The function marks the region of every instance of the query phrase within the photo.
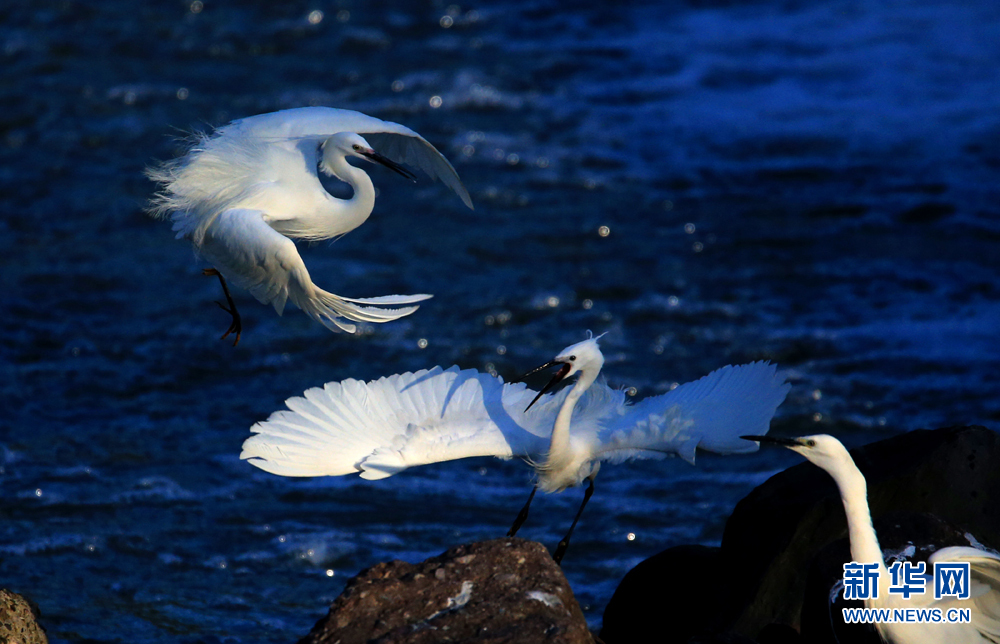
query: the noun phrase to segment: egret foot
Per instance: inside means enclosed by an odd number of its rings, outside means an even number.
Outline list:
[[[593,494],[594,488],[593,478],[588,478],[588,486],[585,492],[584,499],[579,509],[569,530],[566,535],[559,543],[553,555],[553,559],[557,564],[561,564],[561,561],[564,556],[569,544],[573,532],[578,522],[587,503]]]
[[[226,282],[223,276],[217,269],[211,268],[207,268],[203,270],[203,275],[208,276],[216,276],[218,277],[229,306],[228,308],[220,302],[216,301],[217,305],[232,316],[232,321],[226,332],[222,335],[220,339],[225,339],[231,334],[235,333],[234,347],[238,345],[241,336],[242,328],[241,319],[234,301],[230,293]]]
[[[521,526],[527,518],[530,505],[537,490],[537,483],[533,488],[526,503],[520,511],[506,536],[509,538],[514,537]]]

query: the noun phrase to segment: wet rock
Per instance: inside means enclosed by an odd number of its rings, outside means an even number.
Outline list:
[[[5,589],[0,589],[0,642],[24,644],[48,644],[47,636],[37,620],[40,615],[38,608],[20,595]]]
[[[684,545],[668,549],[642,562],[626,574],[605,609],[600,637],[607,644],[627,644],[637,642],[687,642],[693,635],[714,629],[717,613],[714,601],[720,592],[725,592],[725,586],[720,584],[719,549],[695,545]]]
[[[852,561],[848,538],[843,538],[829,544],[820,550],[812,561],[807,575],[801,615],[801,633],[805,641],[817,644],[837,644],[841,642],[856,644],[881,644],[881,639],[871,625],[844,623],[842,609],[851,607],[860,608],[865,604],[859,600],[844,600],[842,588],[843,564]],[[926,562],[932,553],[943,547],[973,545],[962,531],[935,516],[927,514],[894,512],[873,521],[883,553],[887,555],[887,562],[895,561]],[[928,564],[927,573],[932,572]]]
[[[590,644],[594,641],[588,631],[586,621],[565,577],[542,544],[519,539],[499,539],[459,546],[416,565],[397,561],[379,564],[364,571],[350,581],[341,596],[335,600],[328,613],[299,644],[365,644],[408,644],[450,642],[502,644],[507,643],[531,643]]]
[[[737,631],[755,637],[765,625],[773,622],[799,628],[808,571],[815,556],[827,545],[846,536],[846,519],[833,479],[818,467],[804,462],[772,477],[738,504],[726,527],[720,555],[733,591],[730,605],[721,609],[720,624],[733,624]],[[930,513],[977,537],[984,544],[1000,545],[1000,515],[992,507],[1000,486],[1000,435],[983,427],[973,426],[914,431],[852,450],[852,456],[867,480],[870,507],[876,520],[890,512]]]

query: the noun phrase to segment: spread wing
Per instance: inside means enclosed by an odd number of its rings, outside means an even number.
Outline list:
[[[367,383],[351,379],[307,390],[303,396],[286,400],[287,410],[279,411],[251,428],[253,435],[244,442],[241,458],[266,471],[285,476],[334,476],[358,472],[366,479],[382,479],[412,466],[476,456],[495,456],[501,458],[538,454],[548,446],[548,434],[525,424],[517,410],[524,408],[535,394],[522,384],[508,385],[494,377],[471,370],[436,368],[391,376]]]
[[[598,434],[601,459],[617,462],[633,458],[655,458],[675,452],[693,464],[696,448],[723,454],[752,452],[757,449],[756,444],[739,438],[745,434],[766,434],[775,411],[784,399],[790,387],[776,371],[776,366],[764,361],[749,364],[723,367],[696,381],[686,383],[665,394],[648,398],[632,406],[624,407],[619,417],[610,419]]]
[[[241,129],[243,134],[250,134],[265,139],[314,139],[318,142],[339,132],[352,132],[363,135],[376,151],[394,161],[407,164],[422,170],[435,180],[439,180],[455,192],[471,210],[473,205],[469,194],[451,163],[429,142],[413,130],[397,123],[386,121],[351,110],[323,107],[303,107],[250,117],[236,121],[219,129],[219,133],[224,133],[232,129]]]

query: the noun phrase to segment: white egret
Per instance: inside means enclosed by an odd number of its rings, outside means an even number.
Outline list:
[[[208,136],[200,136],[183,157],[146,170],[147,176],[160,185],[150,208],[155,217],[171,217],[178,238],[189,238],[198,253],[215,266],[204,274],[219,276],[229,307],[219,305],[233,316],[232,323],[223,338],[234,332],[238,344],[242,324],[224,278],[250,291],[261,303],[271,304],[280,316],[288,299],[329,329],[353,332],[357,329],[350,321],[387,322],[412,313],[431,295],[399,295],[354,299],[328,293],[314,284],[291,239],[326,240],[346,234],[366,221],[374,206],[375,190],[368,174],[346,162],[349,156],[376,162],[408,178],[416,179],[401,163],[417,167],[454,190],[469,209],[473,207],[469,195],[451,164],[434,146],[408,127],[348,110],[323,107],[306,107],[259,115],[234,121]],[[321,185],[316,168],[345,182],[353,189],[353,197],[345,200],[332,197]],[[407,305],[389,310],[384,305]]]
[[[565,348],[554,360],[541,367],[560,366],[552,380],[539,392],[472,369],[436,368],[386,377],[366,383],[351,379],[307,390],[303,396],[286,400],[288,408],[253,426],[240,456],[265,471],[284,476],[337,476],[358,472],[364,479],[382,479],[413,466],[477,456],[522,457],[535,467],[537,483],[508,536],[513,536],[525,518],[536,489],[553,493],[589,481],[583,504],[554,557],[560,560],[590,494],[601,461],[620,462],[636,458],[662,458],[675,453],[693,464],[696,448],[724,454],[756,451],[756,446],[738,438],[750,427],[767,432],[771,418],[790,387],[768,362],[723,367],[700,379],[633,405],[626,404],[626,393],[595,382],[604,360],[595,337]],[[547,393],[557,382],[579,373],[575,386],[554,394]]]
[[[892,644],[966,644],[1000,642],[1000,555],[970,547],[953,546],[937,550],[927,559],[931,565],[960,562],[970,562],[970,599],[960,600],[950,596],[934,600],[932,577],[918,577],[923,589],[907,599],[889,591],[890,577],[872,522],[867,497],[867,482],[845,447],[834,436],[818,435],[793,438],[748,435],[742,438],[753,441],[775,443],[791,449],[827,472],[835,481],[841,496],[846,515],[852,560],[857,563],[878,565],[878,588],[875,598],[863,600],[867,608],[939,608],[945,611],[951,608],[970,608],[971,621],[967,623],[919,623],[877,622],[875,626],[881,637]]]

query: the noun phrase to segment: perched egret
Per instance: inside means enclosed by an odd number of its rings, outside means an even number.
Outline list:
[[[757,446],[738,438],[748,427],[768,431],[770,420],[790,387],[768,362],[723,367],[700,379],[633,405],[626,404],[626,393],[595,382],[604,360],[595,337],[565,348],[554,360],[538,368],[560,366],[553,378],[540,392],[473,370],[436,368],[386,377],[366,383],[351,379],[307,390],[303,396],[286,400],[287,408],[250,428],[254,435],[244,441],[241,458],[268,472],[285,476],[335,476],[358,472],[365,479],[382,479],[413,466],[477,456],[522,457],[535,467],[538,482],[508,535],[513,536],[525,518],[536,489],[554,493],[588,480],[584,501],[567,535],[553,557],[560,561],[579,516],[593,492],[593,482],[602,461],[620,462],[635,458],[660,458],[676,453],[693,464],[696,448],[723,454],[754,452]],[[557,382],[579,373],[575,385],[556,394],[547,393]]]
[[[473,207],[470,197],[450,162],[426,140],[408,127],[348,110],[320,107],[306,107],[259,115],[234,121],[209,135],[199,137],[184,157],[147,169],[147,176],[160,185],[150,208],[154,217],[171,217],[178,238],[189,238],[198,253],[215,267],[204,274],[219,276],[223,289],[233,321],[223,338],[234,332],[237,344],[241,333],[241,320],[224,279],[249,290],[261,303],[271,304],[280,316],[288,299],[329,329],[353,332],[357,329],[350,321],[387,322],[413,313],[429,295],[398,295],[357,299],[342,297],[322,290],[313,283],[291,239],[326,240],[346,234],[366,221],[374,207],[375,189],[367,173],[347,162],[349,156],[378,163],[408,178],[416,178],[402,163],[417,167],[455,191],[469,209]],[[333,198],[321,185],[316,168],[345,182],[353,189],[352,199]],[[382,305],[407,305],[389,310]]]
[[[753,441],[776,443],[795,451],[831,475],[837,485],[846,514],[852,562],[878,565],[878,589],[875,598],[863,600],[867,608],[939,608],[943,611],[953,608],[970,608],[970,623],[911,623],[877,622],[875,626],[881,637],[890,644],[966,644],[1000,642],[1000,555],[970,547],[947,547],[936,551],[927,559],[931,565],[960,562],[970,562],[970,598],[965,600],[948,597],[934,600],[932,577],[918,577],[924,589],[908,599],[889,592],[890,578],[872,522],[868,504],[866,480],[843,445],[834,436],[818,435],[793,438],[747,435],[742,438]]]

